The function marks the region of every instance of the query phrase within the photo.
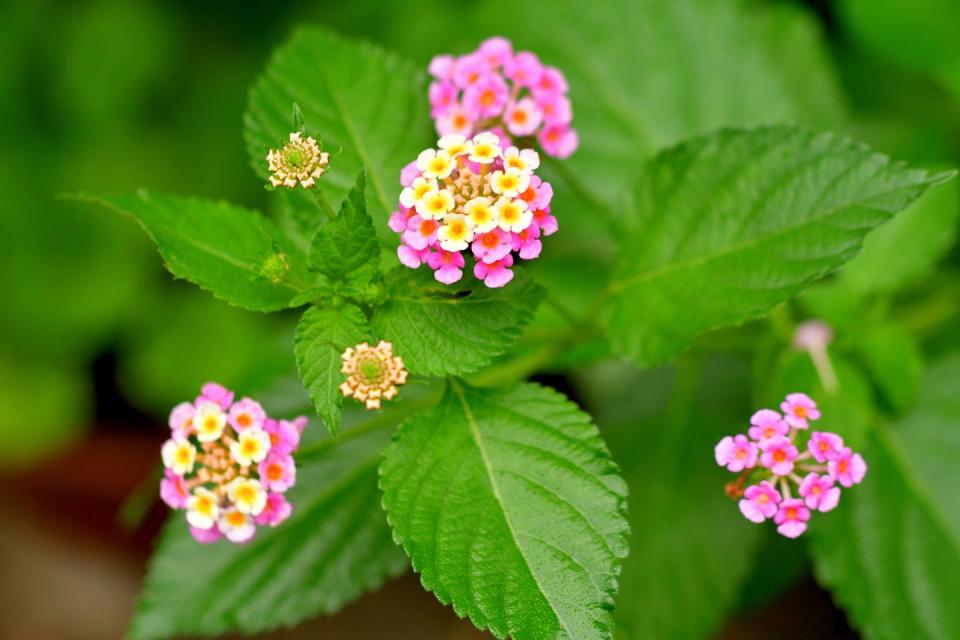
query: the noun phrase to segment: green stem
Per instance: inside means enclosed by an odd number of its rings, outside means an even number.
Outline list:
[[[336,219],[337,215],[329,202],[321,190],[317,187],[314,191],[316,201],[325,215],[327,216],[328,220],[332,221]]]

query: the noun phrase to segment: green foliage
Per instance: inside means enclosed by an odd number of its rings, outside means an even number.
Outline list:
[[[557,392],[531,384],[492,390],[471,389],[454,380],[444,400],[436,408],[412,417],[402,425],[386,451],[380,472],[383,501],[396,538],[406,549],[424,585],[442,601],[498,637],[583,639],[612,637],[611,611],[619,560],[627,553],[626,487],[589,417]]]
[[[187,279],[212,293],[216,297],[238,307],[256,311],[274,311],[288,307],[297,295],[306,288],[305,259],[301,253],[286,243],[272,223],[256,212],[228,204],[139,191],[135,194],[84,196],[87,200],[100,203],[135,219],[156,243],[168,269],[173,275]]]
[[[892,292],[917,282],[928,274],[954,243],[960,210],[960,186],[955,180],[931,189],[910,206],[887,223],[870,233],[865,240],[862,252],[852,260],[840,274],[840,280],[854,291],[861,294]]]
[[[864,327],[857,340],[857,350],[864,367],[886,404],[897,413],[905,412],[912,405],[923,375],[923,358],[916,340],[910,333],[901,326],[893,323],[884,323],[874,326]]]
[[[408,62],[373,45],[348,39],[321,28],[299,28],[286,44],[277,50],[266,70],[252,89],[245,119],[245,134],[250,160],[258,176],[267,178],[266,153],[288,137],[290,130],[290,109],[293,102],[301,106],[308,134],[315,131],[333,157],[329,169],[319,181],[324,191],[336,202],[347,196],[358,173],[366,167],[372,195],[369,209],[374,220],[381,224],[395,207],[400,168],[413,159],[431,137],[427,112],[425,75]]]
[[[509,285],[501,289],[491,289],[467,277],[451,287],[437,283],[425,268],[415,271],[398,267],[388,275],[386,286],[388,298],[373,314],[372,323],[375,333],[394,344],[396,353],[401,356],[410,372],[429,375],[463,374],[478,370],[510,347],[530,320],[543,296],[542,289],[520,270]]]
[[[145,588],[128,636],[140,640],[186,635],[216,635],[235,630],[250,633],[293,624],[316,615],[334,612],[363,592],[379,585],[385,578],[400,574],[408,565],[402,551],[394,545],[378,498],[376,468],[389,432],[381,429],[360,433],[335,445],[328,439],[299,455],[297,484],[287,495],[294,508],[291,518],[276,529],[261,527],[254,541],[246,545],[227,544],[201,545],[191,538],[181,512],[173,515],[164,532],[148,572]]]
[[[338,308],[323,309],[311,307],[303,316],[298,326],[294,346],[299,374],[315,406],[316,410],[334,437],[339,433],[343,396],[339,389],[345,378],[341,372],[341,355],[345,349],[369,339],[370,331],[366,317],[357,306],[345,305]]]
[[[344,201],[336,218],[318,230],[313,238],[308,260],[310,269],[325,276],[328,286],[338,293],[350,296],[359,295],[379,279],[379,247],[374,226],[367,212],[365,193],[366,187],[365,173],[361,171],[357,178],[356,184]]]
[[[819,134],[778,126],[748,131],[728,130],[688,142],[663,153],[648,164],[632,192],[628,218],[618,236],[621,257],[611,288],[615,298],[606,323],[614,348],[640,365],[662,362],[686,348],[693,337],[712,328],[738,323],[760,315],[842,264],[855,254],[865,233],[905,207],[929,185],[943,177],[893,164],[885,157],[830,134]]]
[[[870,468],[864,482],[845,494],[838,508],[812,525],[813,551],[818,581],[830,588],[856,625],[870,640],[912,638],[960,638],[960,611],[955,604],[960,588],[960,495],[956,491],[956,461],[960,453],[960,358],[955,357],[930,368],[924,379],[923,389],[914,410],[895,428],[883,427],[873,433],[863,454]]]

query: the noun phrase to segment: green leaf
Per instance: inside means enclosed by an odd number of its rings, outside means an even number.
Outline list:
[[[960,455],[960,357],[954,357],[928,370],[916,408],[895,428],[884,427],[874,432],[862,454],[870,468],[862,484],[845,492],[837,510],[815,520],[811,529],[816,575],[848,613],[853,623],[870,639],[935,638],[950,639],[960,637],[960,610],[956,605],[956,594],[960,592],[960,495],[957,491],[956,461]]]
[[[686,348],[695,336],[705,331],[755,318],[843,264],[856,253],[865,234],[918,197],[928,185],[941,178],[920,170],[909,170],[842,138],[785,127],[774,127],[747,131],[727,130],[677,146],[651,160],[633,191],[619,239],[621,257],[610,289],[615,298],[605,322],[615,348],[641,366],[665,361]]]
[[[367,287],[379,279],[379,246],[371,218],[367,213],[365,193],[366,183],[365,174],[362,170],[357,178],[356,184],[344,201],[336,218],[318,230],[313,239],[309,256],[309,268],[325,276],[329,284],[346,295],[358,295]]]
[[[863,327],[857,336],[857,350],[867,372],[883,398],[896,413],[903,413],[911,406],[919,387],[923,371],[923,358],[915,337],[901,325],[890,322],[871,326]]]
[[[288,42],[276,51],[265,71],[252,89],[245,119],[245,137],[251,162],[258,176],[267,180],[266,154],[288,136],[290,129],[290,109],[293,102],[301,106],[307,132],[316,132],[333,157],[328,171],[318,185],[333,202],[345,198],[353,185],[355,176],[366,167],[372,194],[370,211],[375,221],[382,222],[395,207],[400,188],[399,172],[432,138],[427,109],[425,75],[412,64],[368,43],[351,40],[316,26],[297,29]]]
[[[469,389],[455,381],[439,406],[406,420],[388,447],[380,470],[383,501],[396,538],[406,549],[424,586],[481,629],[489,629],[497,637],[585,639],[612,637],[611,611],[620,559],[627,553],[626,488],[591,419],[558,392],[531,384],[492,390]]]
[[[339,308],[323,309],[312,307],[305,312],[297,328],[294,346],[299,374],[320,416],[333,436],[337,437],[339,430],[343,397],[338,387],[346,380],[341,372],[341,355],[345,349],[358,344],[369,338],[370,331],[366,318],[357,306],[346,305]]]
[[[922,280],[946,254],[956,239],[957,222],[960,217],[960,189],[955,181],[932,188],[913,204],[890,221],[869,234],[865,240],[862,252],[847,265],[840,274],[841,281],[859,294],[892,292]]]
[[[260,528],[254,541],[244,546],[221,542],[211,545],[200,545],[190,537],[182,512],[173,516],[165,529],[149,569],[144,590],[128,635],[139,640],[158,639],[184,635],[217,635],[231,631],[252,633],[295,624],[306,618],[334,612],[367,590],[378,587],[386,578],[400,574],[408,565],[402,551],[394,544],[378,499],[376,468],[389,431],[381,429],[356,434],[331,447],[332,441],[313,446],[313,453],[298,456],[298,483],[287,495],[294,508],[291,518],[276,528]]]
[[[393,342],[397,354],[402,357],[410,372],[429,375],[465,374],[483,367],[513,344],[531,318],[543,296],[543,291],[522,270],[517,270],[514,280],[504,288],[492,289],[467,276],[457,284],[448,286],[436,283],[430,271],[423,269],[415,271],[398,267],[388,275],[387,290],[389,299],[375,311],[371,321],[376,335]]]
[[[296,296],[306,288],[305,257],[286,242],[272,223],[257,212],[225,203],[138,191],[134,194],[80,196],[86,200],[102,204],[135,219],[155,242],[168,270],[174,275],[191,281],[220,299],[236,306],[255,311],[275,311],[288,307]]]

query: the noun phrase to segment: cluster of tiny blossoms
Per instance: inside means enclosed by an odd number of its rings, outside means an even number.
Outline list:
[[[577,132],[571,128],[572,110],[567,94],[568,84],[562,72],[554,67],[543,65],[535,54],[527,51],[514,52],[510,41],[501,37],[493,37],[483,41],[477,51],[462,56],[440,55],[432,59],[428,70],[434,79],[429,88],[430,111],[439,135],[458,134],[469,137],[478,132],[493,130],[502,136],[510,135],[531,140],[535,136],[544,152],[551,156],[562,158],[570,156],[578,146]]]
[[[727,494],[739,499],[739,510],[749,520],[758,524],[772,517],[782,536],[796,538],[805,531],[812,511],[828,512],[837,506],[840,497],[841,487],[848,488],[861,482],[866,473],[867,467],[862,457],[844,445],[842,438],[838,434],[822,431],[809,431],[809,423],[821,417],[815,402],[805,394],[794,393],[787,396],[781,407],[783,414],[769,409],[762,409],[753,415],[748,433],[725,437],[714,447],[717,464],[741,475],[727,486]]]
[[[540,163],[539,155],[533,150],[502,146],[499,138],[491,132],[483,132],[469,140],[458,134],[445,135],[438,141],[438,148],[425,150],[401,172],[402,191],[399,200],[399,209],[390,216],[389,226],[401,236],[402,243],[398,250],[400,262],[413,269],[425,263],[433,270],[436,280],[450,285],[462,278],[465,261],[462,251],[470,249],[475,261],[473,271],[476,278],[493,288],[505,286],[512,279],[513,251],[520,259],[531,260],[539,256],[542,248],[540,237],[553,234],[558,226],[549,206],[553,194],[552,187],[534,174]]]
[[[252,539],[258,525],[276,526],[289,517],[293,508],[283,495],[296,481],[296,468],[292,454],[299,446],[301,434],[308,421],[303,415],[292,421],[270,419],[258,402],[246,397],[234,402],[234,393],[215,383],[208,383],[194,402],[182,402],[172,410],[169,421],[171,436],[162,447],[161,453],[166,472],[160,486],[161,499],[172,508],[185,510],[191,534],[199,542],[212,543],[223,537],[233,543],[244,543]]]
[[[374,348],[365,342],[345,350],[341,357],[342,363],[341,372],[346,374],[346,380],[340,387],[341,393],[346,397],[352,397],[363,403],[367,409],[380,409],[381,400],[390,400],[398,394],[398,386],[405,384],[408,375],[401,357],[394,356],[392,343],[381,340]]]
[[[296,188],[298,184],[308,189],[313,187],[317,181],[326,170],[329,162],[329,155],[321,150],[320,144],[312,137],[303,138],[300,133],[294,132],[289,134],[289,141],[278,150],[270,149],[267,155],[268,167],[270,172],[269,181],[275,187]]]

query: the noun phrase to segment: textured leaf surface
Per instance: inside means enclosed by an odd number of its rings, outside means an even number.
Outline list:
[[[406,420],[387,449],[381,471],[382,498],[396,537],[408,552],[424,586],[480,628],[488,628],[499,638],[509,635],[517,640],[562,638],[582,640],[612,637],[611,609],[620,559],[626,554],[628,528],[624,517],[626,488],[591,420],[558,392],[530,384],[495,390],[475,390],[455,382],[439,406]]]
[[[840,277],[845,284],[861,294],[876,292],[891,292],[917,282],[928,274],[954,243],[960,211],[960,184],[955,180],[930,190],[908,208],[874,231],[865,239],[863,249],[842,271]]]
[[[783,127],[745,131],[727,130],[667,150],[649,163],[633,191],[628,222],[619,234],[620,258],[612,286],[615,299],[606,323],[616,350],[640,364],[660,363],[686,348],[692,338],[706,330],[740,322],[759,315],[835,269],[855,255],[865,234],[916,199],[934,179],[925,171],[907,169],[837,136]]]
[[[381,428],[321,449],[299,461],[298,484],[287,494],[295,509],[290,519],[275,529],[261,528],[253,542],[244,546],[224,542],[201,546],[190,538],[182,513],[175,514],[164,531],[148,573],[146,584],[128,635],[138,640],[163,639],[183,635],[216,635],[235,630],[251,633],[296,623],[309,617],[336,611],[364,591],[378,586],[385,578],[400,574],[408,565],[403,553],[393,542],[377,493],[376,467],[389,432]]]
[[[285,241],[272,223],[257,212],[225,203],[138,191],[134,194],[90,196],[86,198],[134,218],[154,241],[169,271],[174,275],[188,280],[211,292],[216,297],[236,306],[255,311],[272,311],[289,307],[295,296],[308,287],[304,256]]]
[[[960,637],[960,611],[955,602],[960,589],[960,495],[955,491],[960,481],[956,462],[960,454],[960,356],[930,368],[915,408],[899,425],[874,432],[863,454],[870,469],[863,483],[843,495],[839,507],[811,528],[817,579],[830,588],[855,625],[871,640],[913,638],[950,639]]]
[[[343,397],[339,389],[345,378],[341,372],[341,355],[345,349],[369,339],[369,327],[366,318],[358,307],[350,305],[344,307],[323,309],[312,307],[306,311],[298,325],[294,345],[298,372],[319,414],[334,437],[339,433]]]
[[[543,296],[542,289],[519,269],[513,281],[502,289],[489,289],[466,273],[462,281],[450,287],[437,283],[426,268],[415,271],[398,267],[387,278],[388,301],[374,312],[372,323],[376,334],[394,343],[396,353],[401,356],[410,372],[431,375],[462,374],[477,370],[505,351],[519,337],[521,330],[530,320]]]
[[[368,43],[350,40],[320,27],[299,28],[286,44],[276,51],[267,68],[252,90],[245,119],[245,135],[250,159],[258,175],[267,179],[266,153],[287,137],[291,129],[291,107],[295,101],[302,108],[307,133],[318,133],[328,152],[343,152],[331,160],[330,169],[318,183],[332,202],[337,202],[347,196],[357,174],[365,167],[369,172],[371,216],[381,224],[395,205],[400,188],[399,172],[431,139],[430,123],[427,112],[425,75],[410,63]]]
[[[374,227],[366,206],[366,175],[361,171],[354,187],[344,201],[336,218],[318,230],[312,241],[309,263],[311,269],[324,275],[330,284],[345,292],[358,292],[371,283],[379,274],[379,245]]]

